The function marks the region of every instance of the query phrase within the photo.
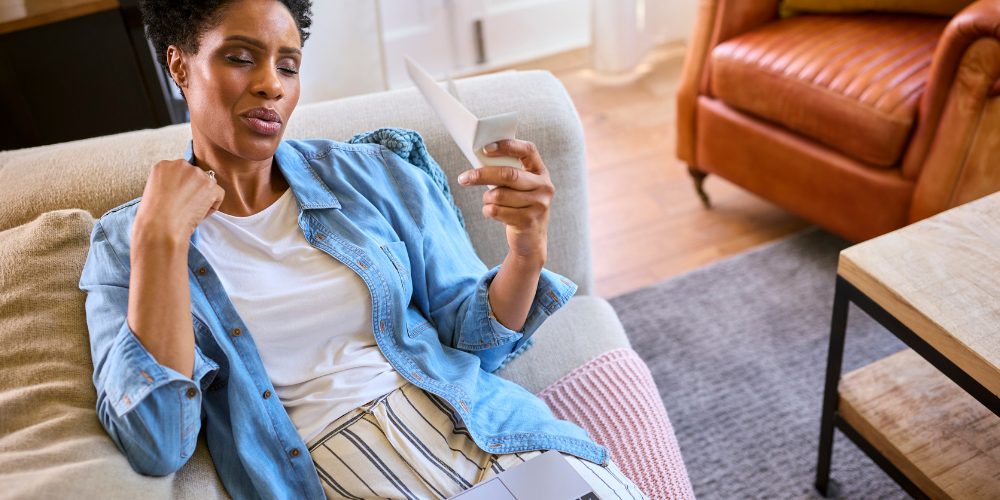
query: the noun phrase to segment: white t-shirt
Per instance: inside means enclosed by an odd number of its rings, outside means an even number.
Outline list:
[[[271,207],[248,217],[236,217],[217,212],[200,224],[198,248],[215,270],[236,309],[248,327],[276,393],[305,443],[314,438],[333,420],[366,403],[405,384],[406,380],[393,368],[377,346],[373,332],[371,295],[364,281],[354,271],[331,256],[309,244],[298,225],[295,199],[290,188]]]

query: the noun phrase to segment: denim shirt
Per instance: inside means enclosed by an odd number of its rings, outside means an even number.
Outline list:
[[[543,401],[516,384],[490,373],[576,292],[575,283],[543,269],[524,329],[516,333],[497,322],[487,299],[488,286],[500,268],[486,269],[445,198],[429,176],[380,145],[313,141],[282,141],[274,156],[292,191],[298,207],[298,223],[308,242],[357,272],[371,290],[372,326],[377,345],[394,368],[411,383],[446,400],[481,449],[498,454],[544,449],[558,450],[605,466],[610,458],[606,448],[593,442],[581,427],[556,419]],[[194,452],[200,430],[204,428],[211,455],[223,484],[234,498],[326,498],[306,446],[275,393],[253,340],[253,334],[237,313],[214,270],[198,249],[198,231],[192,236],[188,259],[192,320],[196,343],[193,376],[189,378],[155,361],[127,325],[131,227],[138,207],[138,199],[107,212],[93,228],[92,243],[79,286],[88,293],[86,304],[100,422],[137,472],[161,476],[178,470]]]

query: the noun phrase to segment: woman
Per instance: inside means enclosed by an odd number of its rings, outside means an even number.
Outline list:
[[[548,208],[554,189],[533,144],[514,140],[487,146],[487,155],[520,157],[525,170],[491,166],[461,174],[461,185],[497,185],[484,195],[483,216],[505,223],[511,250],[501,266],[487,271],[444,197],[430,177],[383,147],[324,141],[281,141],[284,128],[298,101],[301,48],[310,22],[308,1],[265,0],[178,2],[150,0],[140,3],[153,47],[188,101],[193,139],[185,159],[156,163],[140,198],[106,213],[95,227],[81,286],[86,292],[100,421],[137,471],[157,476],[178,470],[194,450],[202,424],[220,477],[234,498],[446,498],[550,448],[563,452],[603,498],[644,498],[610,461],[606,450],[575,425],[555,419],[543,402],[523,389],[490,373],[574,293],[576,285],[544,269]]]

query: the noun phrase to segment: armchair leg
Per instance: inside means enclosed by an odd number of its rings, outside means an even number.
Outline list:
[[[705,208],[711,208],[710,200],[703,187],[704,181],[709,174],[689,165],[688,171],[693,180],[696,191],[700,198]]]

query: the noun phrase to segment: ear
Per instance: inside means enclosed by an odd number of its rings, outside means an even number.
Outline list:
[[[167,65],[173,80],[183,92],[188,86],[188,77],[184,52],[176,46],[170,45],[167,49],[166,57],[167,59]]]

